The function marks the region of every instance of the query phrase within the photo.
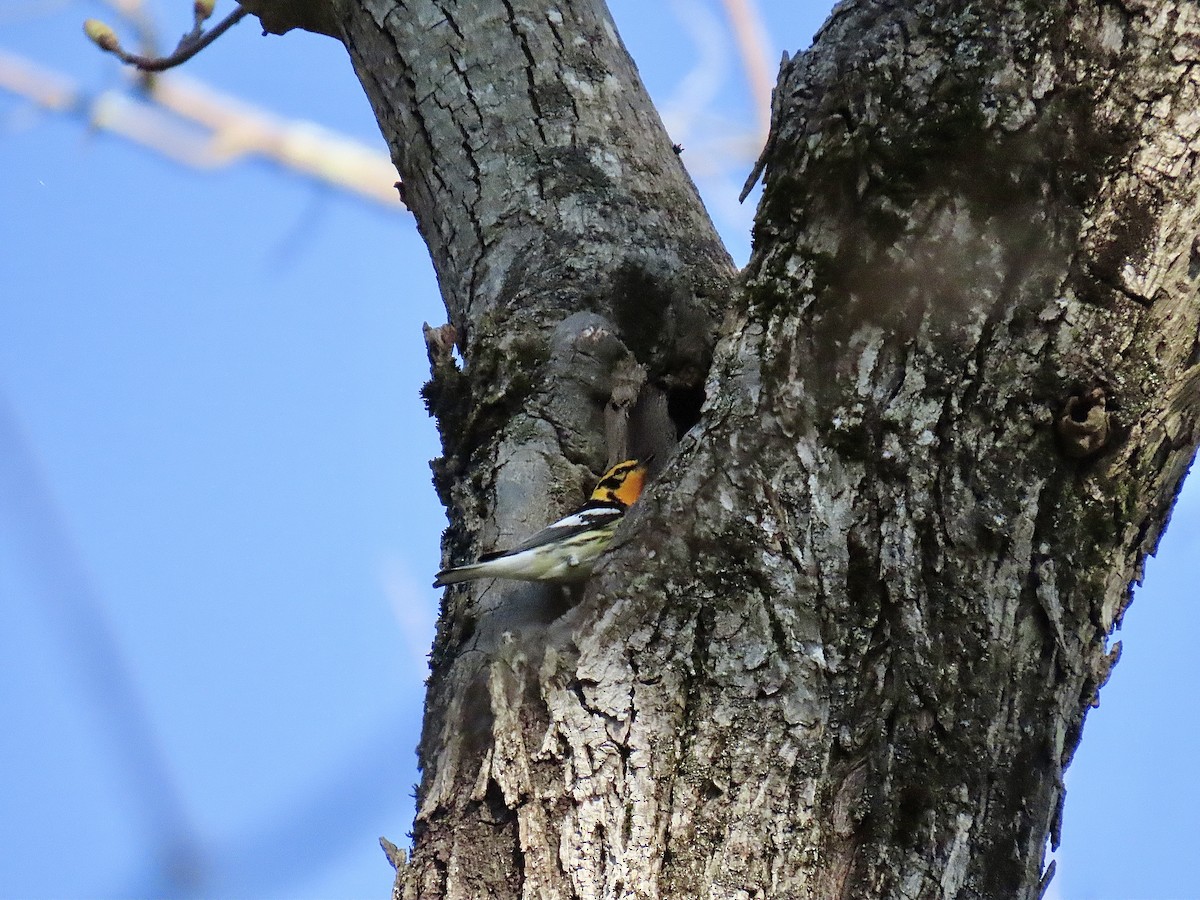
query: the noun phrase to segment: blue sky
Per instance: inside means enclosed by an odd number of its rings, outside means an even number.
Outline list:
[[[199,172],[0,90],[0,720],[0,898],[177,896],[234,897],[386,897],[392,875],[375,840],[382,834],[403,845],[410,824],[425,663],[438,597],[431,584],[444,517],[430,486],[427,462],[439,449],[417,393],[427,374],[420,324],[444,322],[435,278],[410,215],[351,197],[261,162]],[[1200,824],[1200,792],[1192,775],[1198,728],[1185,694],[1196,614],[1190,591],[1200,544],[1200,497],[1190,490],[1119,634],[1125,651],[1071,769],[1056,892],[1062,898],[1199,897],[1190,862]],[[731,135],[751,135],[754,119],[741,70],[707,25],[723,21],[719,5],[612,3],[622,33],[737,259],[746,259],[751,209],[734,201],[750,161],[714,165]],[[304,118],[384,148],[341,46],[310,34],[265,38],[247,21],[186,67],[185,74],[288,117]],[[110,15],[101,4],[31,0],[0,7],[0,49],[34,59],[97,91],[120,86],[124,75],[80,36],[82,18]],[[829,5],[764,1],[771,60],[806,47]],[[164,35],[184,31],[189,3],[155,8]]]

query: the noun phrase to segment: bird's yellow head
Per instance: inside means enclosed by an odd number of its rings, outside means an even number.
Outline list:
[[[637,460],[626,460],[610,468],[599,481],[590,498],[591,504],[617,505],[626,509],[637,500],[643,488],[647,474],[647,465]]]

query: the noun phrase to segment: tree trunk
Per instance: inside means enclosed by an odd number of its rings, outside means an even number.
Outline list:
[[[334,17],[387,138],[439,276],[452,327],[429,330],[434,377],[425,392],[445,440],[434,478],[451,517],[444,548],[454,562],[515,540],[579,501],[587,484],[612,456],[657,449],[661,471],[582,596],[543,586],[487,581],[448,590],[433,651],[412,859],[397,872],[396,896],[414,898],[1037,897],[1063,801],[1062,774],[1116,654],[1105,647],[1200,439],[1199,172],[1200,8],[1193,2],[842,2],[810,50],[782,68],[751,264],[736,277],[601,2],[335,0]]]

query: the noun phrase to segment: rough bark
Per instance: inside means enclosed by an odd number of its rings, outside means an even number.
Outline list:
[[[434,376],[424,393],[443,435],[444,457],[435,464],[435,483],[451,517],[445,552],[456,561],[515,541],[580,501],[582,492],[612,457],[657,451],[660,463],[697,417],[720,321],[735,272],[601,2],[489,2],[367,2],[342,5],[345,42],[403,177],[404,196],[430,249],[449,313],[450,327],[427,331]],[[497,890],[539,896],[564,882],[550,836],[559,823],[523,801],[502,753],[514,725],[500,698],[514,685],[493,673],[535,644],[564,608],[558,589],[487,582],[447,593],[436,640],[420,759],[424,772],[416,831],[424,849],[409,868],[406,892],[412,896],[486,896]],[[622,403],[634,424],[613,425]],[[452,342],[466,363],[455,364]]]
[[[1198,354],[1197,153],[1200,10],[1195,4],[928,4],[842,4],[812,50],[784,69],[753,258],[730,335],[718,350],[706,413],[645,509],[635,541],[655,548],[660,572],[696,571],[683,590],[625,552],[607,572],[601,627],[580,621],[581,671],[674,669],[685,705],[659,723],[658,734],[684,734],[668,755],[669,801],[646,803],[665,824],[669,858],[658,881],[661,896],[778,896],[1037,897],[1045,844],[1056,839],[1064,769],[1078,742],[1084,716],[1116,657],[1105,648],[1197,445]],[[640,700],[662,692],[631,677],[608,697],[629,690],[632,702],[607,714],[649,729]],[[630,640],[651,615],[659,626],[645,649]]]
[[[531,531],[573,501],[607,455],[604,411],[630,370],[647,384],[631,440],[661,444],[664,428],[687,434],[583,596],[491,582],[448,592],[434,650],[412,860],[397,873],[398,897],[1036,897],[1063,800],[1062,774],[1115,656],[1106,646],[1197,446],[1200,369],[1197,131],[1200,127],[1200,10],[1194,2],[842,2],[809,51],[782,69],[752,261],[732,294],[728,261],[600,3],[339,0],[338,25],[389,142],[439,276],[454,330],[432,331],[430,400],[446,444],[435,478],[451,517],[445,549],[454,560]],[[697,419],[698,384],[707,371],[706,404]]]

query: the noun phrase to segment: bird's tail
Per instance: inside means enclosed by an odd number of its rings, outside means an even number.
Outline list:
[[[445,569],[438,572],[432,587],[436,588],[484,577],[486,570],[486,565],[472,564]]]

